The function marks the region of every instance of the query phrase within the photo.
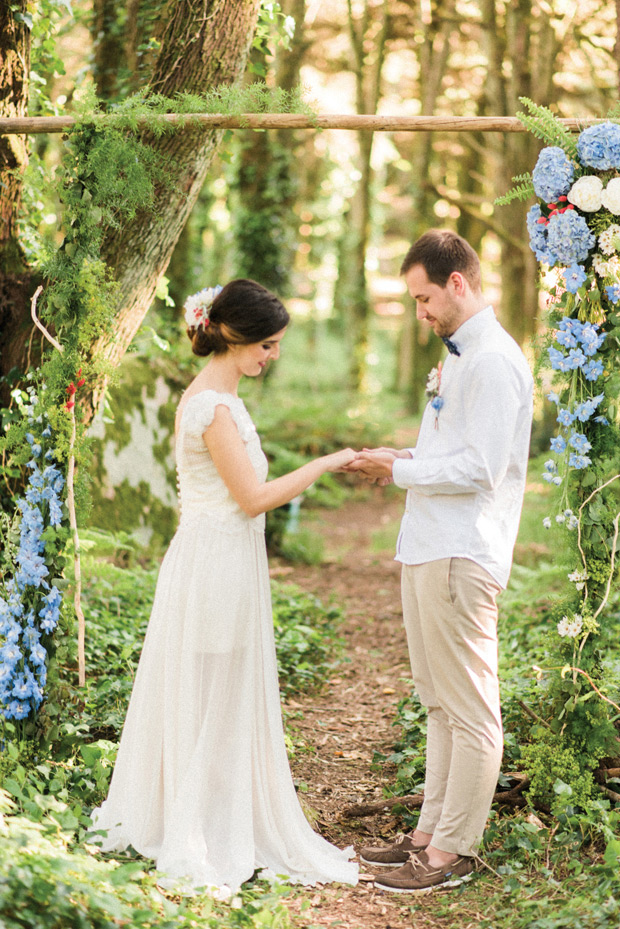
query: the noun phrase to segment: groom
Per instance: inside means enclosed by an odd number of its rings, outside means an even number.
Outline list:
[[[476,253],[465,240],[450,231],[430,230],[411,247],[400,270],[417,305],[417,318],[427,323],[446,344],[450,353],[442,366],[428,378],[430,401],[424,413],[416,448],[401,450],[383,448],[362,453],[350,467],[370,480],[391,481],[408,492],[395,558],[402,563],[402,599],[404,620],[415,687],[428,712],[425,798],[416,830],[387,847],[361,849],[362,861],[393,869],[374,880],[377,886],[389,891],[412,892],[447,883],[474,870],[474,854],[483,834],[500,770],[503,742],[497,666],[497,594],[507,585],[523,499],[532,415],[532,375],[519,347],[500,325],[481,291],[480,264]]]

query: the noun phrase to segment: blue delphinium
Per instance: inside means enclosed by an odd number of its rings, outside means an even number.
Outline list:
[[[579,336],[579,340],[583,346],[583,350],[587,356],[591,356],[595,354],[602,345],[606,338],[607,333],[598,333],[598,325],[587,323],[582,326]]]
[[[597,380],[603,373],[604,367],[602,361],[599,359],[592,359],[585,364],[582,369],[584,375],[587,380],[592,381]]]
[[[566,290],[571,293],[576,293],[581,286],[586,280],[587,276],[584,268],[580,265],[575,263],[568,268],[564,269],[562,273],[565,279],[566,286]]]
[[[543,149],[540,153],[532,175],[536,195],[547,202],[556,202],[560,196],[565,195],[570,189],[574,176],[574,165],[561,147],[551,146]]]
[[[4,643],[0,648],[0,712],[8,719],[24,720],[41,705],[47,677],[46,661],[47,651],[41,641],[42,635],[49,635],[58,624],[62,599],[59,589],[48,582],[49,570],[45,557],[46,544],[42,536],[47,525],[59,526],[63,516],[61,494],[65,483],[63,475],[55,465],[51,448],[42,455],[42,446],[31,433],[26,433],[26,439],[31,448],[32,459],[28,463],[30,475],[25,495],[17,503],[21,514],[19,547],[16,558],[16,575],[7,582],[0,596],[0,640]],[[42,433],[42,439],[49,439],[52,435],[50,427],[46,426]],[[41,459],[49,463],[42,469],[38,466]]]
[[[557,263],[566,266],[581,262],[587,259],[590,251],[596,243],[596,237],[590,230],[585,219],[573,209],[553,214],[550,218],[547,227],[547,248]]]
[[[558,423],[564,426],[568,426],[571,425],[575,418],[575,415],[567,408],[563,408],[559,410],[556,418]]]
[[[601,170],[606,170],[620,168],[620,126],[614,123],[608,122],[586,128],[580,133],[577,143],[578,156],[582,164]]]
[[[591,460],[588,456],[584,455],[580,455],[575,453],[570,453],[568,462],[569,466],[578,469],[583,469],[587,467],[591,464]]]
[[[584,454],[589,451],[592,447],[586,436],[581,433],[573,432],[569,438],[569,444],[577,453]]]
[[[552,437],[550,444],[551,450],[559,454],[565,451],[566,447],[566,442],[564,438],[560,435]]]
[[[586,381],[594,381],[602,376],[604,369],[603,362],[595,356],[608,335],[600,330],[598,324],[586,322],[570,317],[564,317],[558,324],[556,335],[556,344],[562,347],[551,346],[548,350],[550,362],[553,369],[562,372],[580,369]],[[560,433],[550,439],[550,449],[557,455],[566,455],[566,462],[570,468],[583,469],[591,465],[591,460],[586,453],[593,447],[585,435],[575,430],[573,423],[589,421],[605,398],[604,392],[568,406],[561,406],[559,394],[552,390],[546,397],[557,406],[557,421],[560,426]],[[543,479],[551,481],[554,472],[546,464]],[[608,425],[607,418],[598,415],[594,420],[601,425]]]
[[[615,305],[620,301],[620,284],[613,284],[605,287],[606,296],[611,303]]]

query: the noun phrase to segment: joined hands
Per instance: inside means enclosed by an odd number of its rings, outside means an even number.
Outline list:
[[[372,484],[376,483],[380,486],[385,486],[392,483],[392,471],[393,463],[396,458],[411,458],[410,452],[391,448],[381,447],[374,449],[365,448],[361,451],[356,453],[354,458],[342,466],[338,470],[349,473],[357,473],[359,477]]]

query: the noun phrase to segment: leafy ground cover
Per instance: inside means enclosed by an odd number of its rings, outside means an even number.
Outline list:
[[[620,921],[617,835],[620,824],[618,807],[610,797],[595,797],[585,809],[577,805],[557,776],[555,811],[497,803],[486,834],[480,874],[458,888],[418,898],[380,893],[368,878],[354,888],[331,886],[300,891],[253,886],[228,905],[203,898],[169,901],[160,894],[144,860],[94,855],[82,844],[88,811],[105,793],[156,579],[156,568],[145,562],[130,538],[92,534],[85,597],[88,607],[90,685],[73,713],[56,720],[54,757],[15,756],[8,743],[0,763],[4,786],[16,807],[3,810],[0,843],[0,917],[8,927],[117,926],[124,922],[141,926],[270,926],[420,929],[481,927],[485,929],[615,929]],[[303,805],[316,828],[341,847],[387,839],[415,820],[415,807],[384,805],[387,798],[421,789],[424,740],[424,714],[411,698],[408,663],[399,602],[398,566],[392,555],[403,501],[398,491],[373,489],[360,492],[337,509],[301,510],[301,529],[320,540],[324,557],[320,564],[271,560],[285,712],[293,773]],[[536,712],[534,665],[544,658],[547,606],[562,585],[565,569],[542,525],[548,489],[539,483],[534,465],[511,585],[503,596],[501,615],[501,660],[506,731],[505,786],[510,787],[522,766],[521,750],[537,723],[521,704]],[[608,662],[617,661],[617,653],[610,645]]]

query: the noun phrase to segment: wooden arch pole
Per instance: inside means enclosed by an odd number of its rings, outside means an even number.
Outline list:
[[[261,129],[331,129],[410,132],[425,131],[458,132],[468,131],[485,132],[525,132],[527,128],[515,117],[453,117],[429,116],[334,115],[273,114],[169,114],[153,115],[137,121],[146,125],[158,120],[175,125],[184,124],[226,129],[244,128]],[[0,118],[0,135],[60,133],[69,131],[76,123],[72,116]],[[603,121],[599,119],[570,119],[559,120],[567,129],[576,131]],[[95,121],[105,122],[108,117],[103,115],[94,117]]]

